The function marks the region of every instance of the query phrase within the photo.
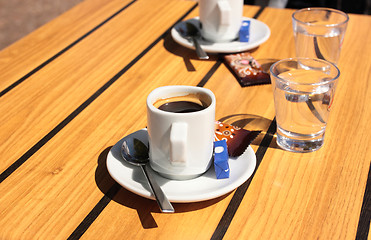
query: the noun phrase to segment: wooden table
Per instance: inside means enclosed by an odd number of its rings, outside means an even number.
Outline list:
[[[182,47],[173,41],[169,33],[171,28],[178,22],[198,15],[197,5],[194,1],[156,0],[86,0],[74,8],[0,52],[0,154],[0,239],[250,239],[367,239],[369,232],[371,207],[370,203],[371,109],[368,105],[371,101],[371,45],[370,16],[351,15],[339,64],[341,75],[327,131],[325,144],[319,151],[305,154],[292,153],[279,149],[275,143],[275,117],[271,85],[264,85],[242,88],[220,59],[222,55],[214,55],[207,61],[198,60],[194,51]],[[235,191],[215,199],[194,203],[174,203],[176,214],[161,214],[156,202],[136,195],[122,187],[111,178],[106,167],[106,157],[112,146],[126,135],[146,126],[145,98],[152,90],[160,86],[176,84],[201,86],[213,90],[217,99],[216,118],[232,121],[231,118],[254,118],[255,126],[245,125],[245,129],[258,128],[263,131],[251,145],[257,156],[257,167],[252,177]],[[256,59],[280,59],[295,56],[291,20],[292,10],[245,6],[244,17],[256,17],[270,27],[271,35],[268,41],[251,51]]]

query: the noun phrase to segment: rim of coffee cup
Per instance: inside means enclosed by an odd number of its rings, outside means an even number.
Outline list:
[[[192,93],[197,94],[195,93],[200,93],[208,95],[208,98],[209,96],[211,101],[210,103],[206,108],[196,112],[182,113],[182,115],[191,115],[201,113],[199,112],[209,111],[209,109],[215,108],[216,103],[216,99],[214,93],[210,90],[206,88],[194,86],[180,85],[171,85],[169,86],[165,86],[159,87],[153,90],[148,96],[146,101],[147,105],[148,108],[152,111],[157,112],[163,114],[173,115],[176,114],[178,115],[180,113],[167,112],[159,109],[152,104],[157,100],[161,98],[159,95],[162,92],[168,91],[170,88],[172,93]],[[184,95],[178,95],[180,96],[186,96]],[[187,92],[190,91],[192,92]]]

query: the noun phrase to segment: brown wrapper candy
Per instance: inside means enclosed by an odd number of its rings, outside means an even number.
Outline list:
[[[217,121],[215,123],[215,130],[214,141],[226,140],[227,144],[228,152],[229,157],[237,157],[241,155],[251,143],[258,135],[262,131],[250,131],[234,126]]]
[[[269,84],[271,83],[269,74],[263,71],[261,65],[252,57],[250,53],[246,52],[234,54],[224,56],[227,65],[236,77],[238,81],[242,87],[264,84]]]

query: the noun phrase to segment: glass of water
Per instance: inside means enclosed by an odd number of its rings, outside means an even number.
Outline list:
[[[282,148],[289,151],[298,152],[310,152],[318,150],[323,145],[325,132],[326,127],[337,83],[340,73],[339,69],[333,64],[325,60],[308,58],[292,58],[279,61],[272,65],[270,69],[276,115],[277,129],[277,144]]]
[[[349,18],[347,14],[338,10],[327,8],[306,8],[294,12],[292,16],[293,28],[296,50],[296,57],[302,57],[317,58],[326,60],[336,64],[338,62]]]

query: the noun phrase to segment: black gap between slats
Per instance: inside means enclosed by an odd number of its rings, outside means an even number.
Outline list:
[[[203,78],[197,85],[199,87],[203,87],[216,71],[222,63],[223,62],[222,59],[219,58],[217,61],[208,72]]]
[[[368,234],[370,229],[371,211],[371,163],[370,165],[368,175],[368,177],[366,186],[362,205],[358,225],[356,236],[356,240],[359,240],[368,239]]]
[[[171,27],[117,74],[104,85],[72,113],[55,128],[36,144],[12,165],[0,175],[0,183],[4,180],[44,145],[79,114],[96,99],[140,59],[162,39],[169,33],[172,27],[186,17],[197,5],[197,3]],[[85,232],[104,209],[121,188],[119,184],[115,183],[74,231],[68,239],[79,239]],[[212,237],[212,239],[222,239],[227,230],[254,175],[250,179],[237,189],[230,203]],[[134,0],[105,21],[54,56],[22,78],[19,81],[6,91],[5,90],[0,93],[0,97],[9,91],[62,54],[86,37],[137,0]],[[276,127],[275,120],[273,120],[257,151],[257,169],[274,135]],[[204,86],[209,79],[222,63],[222,60],[218,60],[197,86]],[[255,15],[254,18],[258,17],[265,8],[261,8]]]
[[[217,240],[222,239],[227,231],[234,216],[252,180],[263,158],[268,147],[271,142],[276,131],[276,122],[274,118],[271,123],[261,143],[260,144],[256,153],[256,161],[257,161],[255,170],[253,174],[244,184],[237,188],[219,223],[216,228],[211,238],[213,240]],[[264,11],[265,7],[261,7],[253,17],[254,19],[258,18],[263,11]]]
[[[276,131],[276,122],[274,118],[258,149],[256,153],[257,161],[257,165],[254,174],[242,185],[237,189],[230,202],[211,238],[213,240],[218,240],[223,238],[248,188],[261,162],[270,143],[271,142]],[[369,229],[370,231],[371,213],[371,164],[370,164],[367,181],[360,215],[358,225],[356,236],[356,240],[368,239]],[[253,18],[257,18],[263,11],[266,8],[262,6]]]
[[[68,239],[70,240],[75,239],[79,239],[85,232],[95,220],[98,216],[108,204],[112,198],[116,195],[121,188],[121,186],[117,183],[115,183],[109,190],[107,194],[102,198],[92,210],[79,225],[70,236]],[[212,67],[201,81],[197,85],[197,86],[202,87],[205,85],[210,78],[215,72],[222,63],[222,60],[219,59]],[[169,31],[168,31],[162,36],[164,37]]]
[[[2,91],[0,93],[0,97],[1,97],[16,87],[34,74],[53,61],[67,51],[87,37],[112,19],[130,6],[135,2],[138,0],[133,0],[133,1],[129,3],[111,16],[98,25],[88,32],[66,47],[56,54],[31,71],[21,78]]]
[[[104,209],[118,192],[121,188],[122,187],[118,183],[114,183],[108,191],[90,212],[74,231],[68,238],[68,240],[71,240],[80,239],[81,237],[95,220]]]
[[[0,175],[0,183],[2,182],[15,171],[23,164],[52,138],[60,131],[88,106],[95,100],[127,71],[149,51],[162,39],[169,33],[172,27],[186,17],[197,5],[196,3],[189,11],[185,14],[172,26],[152,43],[111,79],[107,82],[83,103],[68,116],[46,135],[18,159],[3,172]]]
[[[276,123],[275,118],[271,123],[264,137],[257,150],[256,155],[256,166],[255,170],[253,174],[244,184],[237,188],[229,204],[213,234],[211,238],[213,240],[222,239],[227,231],[234,216],[252,180],[271,142],[276,131]]]
[[[89,213],[77,227],[69,237],[68,240],[80,239],[81,237],[87,230],[99,215],[114,197],[122,187],[117,183],[115,183]],[[166,31],[148,47],[140,54],[128,65],[122,70],[112,79],[108,83],[107,81],[108,86],[104,88],[104,90],[100,92],[98,96],[95,97],[92,101],[94,100],[105,90],[114,82],[120,77],[132,66],[138,61],[150,50],[161,40],[165,38],[170,32],[170,31],[174,26],[185,18],[191,12],[198,6],[196,4],[191,8],[179,19]],[[206,76],[202,79],[198,85],[204,85],[210,77],[212,73],[216,71],[217,67],[221,65],[221,61],[218,61],[211,69]]]

